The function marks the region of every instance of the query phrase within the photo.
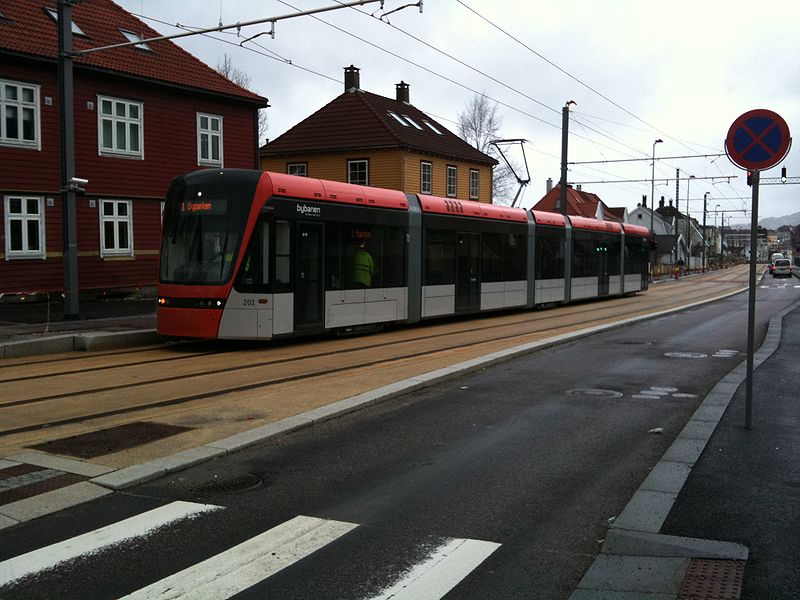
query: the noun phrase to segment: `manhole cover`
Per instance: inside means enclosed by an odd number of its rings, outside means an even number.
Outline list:
[[[573,397],[589,397],[605,399],[611,399],[620,398],[624,395],[620,392],[611,390],[599,389],[571,389],[566,392],[566,395]]]
[[[707,354],[699,352],[667,352],[664,356],[675,358],[706,358]]]
[[[691,559],[677,600],[692,600],[698,598],[713,598],[717,600],[736,600],[740,598],[745,565],[745,561],[733,560]]]
[[[246,473],[237,476],[214,479],[194,487],[192,491],[202,494],[233,494],[253,489],[261,485],[264,481],[259,476],[251,473]]]

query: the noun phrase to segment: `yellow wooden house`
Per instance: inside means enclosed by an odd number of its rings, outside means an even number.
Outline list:
[[[410,104],[408,84],[401,82],[396,85],[396,99],[388,98],[360,89],[359,69],[351,65],[345,69],[345,92],[274,140],[260,148],[261,168],[265,170],[399,190],[409,193],[431,195],[492,203],[492,168],[498,161],[470,145],[429,116]]]

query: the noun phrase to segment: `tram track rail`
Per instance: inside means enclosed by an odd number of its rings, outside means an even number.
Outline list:
[[[221,341],[193,340],[174,343],[168,348],[152,348],[92,353],[90,358],[85,355],[26,361],[25,366],[47,366],[51,368],[48,373],[37,373],[13,377],[3,377],[3,370],[21,366],[17,364],[0,365],[0,384],[73,374],[82,374],[114,369],[188,360],[224,354],[241,349],[236,341]],[[144,352],[180,352],[180,356],[162,356],[145,360],[76,368],[57,369],[67,361],[79,361],[86,362],[87,358],[95,359],[110,356],[126,358]],[[598,302],[610,307],[630,301],[632,297],[616,297],[608,299],[595,300],[558,307],[569,316],[591,313],[597,309]],[[549,309],[535,310],[528,311],[505,311],[496,314],[507,316],[514,313],[521,316],[513,323],[520,325],[553,319]],[[414,337],[412,341],[423,341],[467,331],[475,331],[475,328],[464,329]],[[187,346],[210,345],[224,345],[224,349],[198,352],[187,352]],[[284,340],[255,342],[246,342],[264,344],[264,350],[282,343],[298,343],[298,337]],[[322,357],[340,352],[346,352],[368,348],[367,346],[345,350],[338,349],[328,352],[314,354],[313,357]],[[369,348],[377,348],[396,343],[395,341],[370,344]],[[475,319],[487,319],[497,315],[483,314],[474,316]],[[686,299],[701,298],[705,295],[700,292]],[[709,279],[708,283],[727,282],[723,279]],[[494,323],[477,329],[488,329],[496,327]],[[738,280],[728,280],[727,283],[738,283]],[[57,370],[51,369],[54,364]],[[360,336],[363,340],[368,336]],[[650,290],[649,295],[654,295]]]
[[[328,351],[272,359],[236,366],[230,366],[132,382],[125,382],[15,400],[0,404],[0,417],[5,412],[22,407],[45,403],[58,407],[58,402],[79,397],[102,400],[102,395],[133,393],[138,390],[147,398],[148,387],[206,379],[201,392],[157,398],[153,401],[92,411],[0,429],[0,436],[7,436],[122,415],[131,415],[153,409],[186,404],[219,396],[270,388],[300,380],[308,380],[365,369],[379,365],[386,365],[478,346],[505,343],[510,346],[522,343],[525,338],[535,338],[545,333],[555,336],[570,330],[662,311],[675,306],[674,299],[669,296],[654,303],[652,294],[646,302],[629,303],[623,298],[567,306],[557,317],[565,322],[553,323],[553,311],[519,313],[519,317],[505,313],[497,317],[482,315],[478,319],[491,321],[477,327],[473,326],[476,319],[457,323],[466,325],[440,332],[357,345],[347,348],[337,347]],[[297,368],[295,373],[233,385],[212,385],[215,377],[248,371],[252,372],[287,365]],[[202,359],[230,353],[226,351],[210,352],[141,362],[56,373],[51,377],[84,375],[88,373],[196,357]],[[421,343],[437,339],[453,340],[436,347],[397,352],[386,356],[374,356],[377,351],[407,345],[418,348]],[[363,353],[367,356],[342,365],[315,367],[314,363],[345,354],[352,355]],[[681,302],[687,304],[708,298],[707,286],[692,286],[693,293],[683,292]],[[496,331],[495,335],[467,341],[458,338],[488,330]],[[616,314],[586,318],[587,313],[596,312],[601,308],[604,313],[617,308]],[[7,379],[0,383],[17,383],[39,377],[33,375],[29,377]],[[544,326],[511,333],[507,330],[531,324]],[[729,283],[742,283],[738,280]]]

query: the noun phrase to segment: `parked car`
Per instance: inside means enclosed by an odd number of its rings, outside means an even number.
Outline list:
[[[771,274],[775,277],[790,277],[792,273],[792,266],[790,260],[786,258],[777,258],[772,262],[771,267]]]

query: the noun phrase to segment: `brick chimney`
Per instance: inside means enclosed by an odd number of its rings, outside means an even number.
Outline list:
[[[346,93],[354,89],[360,89],[360,77],[359,73],[360,69],[355,67],[351,64],[350,66],[344,68],[345,75],[344,82],[344,87]]]
[[[396,85],[396,100],[408,104],[410,103],[409,83],[408,84],[401,80],[401,82]]]

